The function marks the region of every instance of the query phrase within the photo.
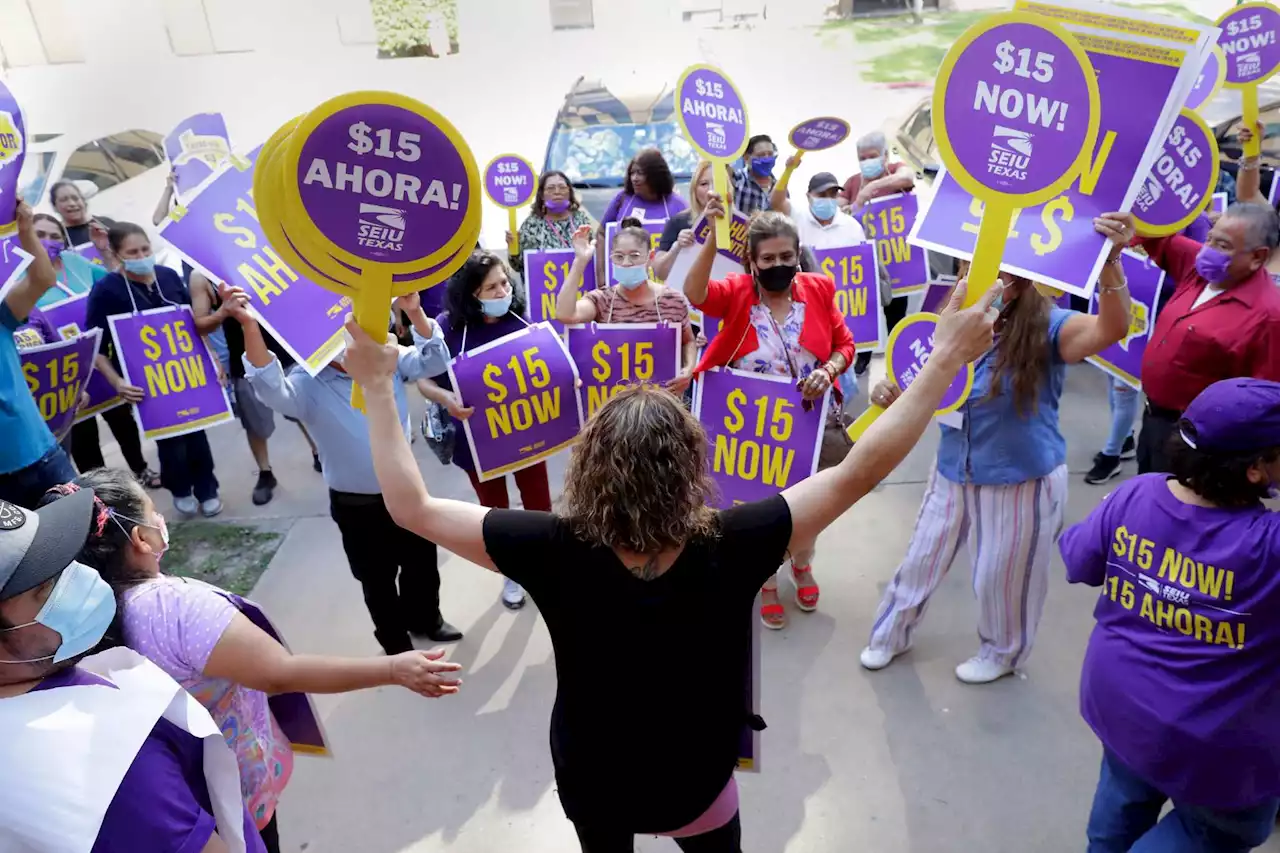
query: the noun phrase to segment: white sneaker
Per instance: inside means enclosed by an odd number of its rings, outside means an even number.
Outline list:
[[[874,671],[887,667],[901,652],[895,652],[885,649],[865,647],[860,654],[860,663],[866,669]]]
[[[224,507],[220,499],[215,497],[201,503],[201,512],[205,518],[211,518],[221,513]]]
[[[504,585],[501,599],[504,606],[512,610],[517,610],[522,608],[526,602],[526,597],[523,588],[517,583],[509,579],[504,579]]]
[[[174,505],[175,509],[183,518],[194,518],[198,512],[200,508],[199,502],[192,496],[180,498],[174,498]]]
[[[993,682],[1014,672],[1014,667],[992,661],[974,657],[959,665],[955,671],[956,677],[961,681],[968,684],[984,684]]]

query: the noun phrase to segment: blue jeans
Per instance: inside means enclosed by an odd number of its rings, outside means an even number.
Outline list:
[[[160,462],[160,473],[162,484],[176,498],[184,498],[193,495],[202,503],[218,496],[218,482],[214,473],[214,463],[206,434],[203,430],[178,437],[158,439],[156,443]]]
[[[1111,752],[1105,751],[1088,825],[1088,853],[1244,853],[1265,843],[1274,827],[1280,800],[1272,799],[1253,807],[1236,811],[1208,809],[1174,801],[1174,807],[1161,821],[1160,812],[1169,797],[1127,768]]]
[[[1107,442],[1102,451],[1104,455],[1119,456],[1125,440],[1134,435],[1134,424],[1139,411],[1140,399],[1139,392],[1117,379],[1112,381],[1108,394],[1111,417],[1110,433]]]
[[[40,499],[49,488],[75,480],[76,473],[65,450],[59,445],[55,445],[50,451],[29,466],[0,476],[0,499],[27,509],[36,509]]]

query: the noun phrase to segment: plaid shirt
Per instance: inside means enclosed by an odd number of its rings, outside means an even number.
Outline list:
[[[758,210],[771,210],[770,196],[776,184],[776,179],[771,179],[768,188],[761,187],[756,181],[754,176],[747,168],[734,173],[734,190],[733,207],[744,215],[749,217]]]

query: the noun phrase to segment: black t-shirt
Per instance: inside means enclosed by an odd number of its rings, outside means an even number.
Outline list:
[[[547,622],[555,653],[559,685],[551,722],[551,748],[560,798],[570,820],[644,833],[676,830],[698,818],[723,790],[735,768],[743,732],[749,717],[747,678],[755,595],[784,560],[792,528],[790,510],[781,495],[721,512],[717,537],[689,542],[669,570],[650,582],[635,577],[609,548],[588,545],[575,538],[568,521],[549,513],[492,509],[484,520],[485,549],[500,571],[526,588]]]
[[[116,224],[114,220],[106,217],[91,217],[90,221],[79,225],[65,225],[72,248],[87,243],[91,242],[91,229],[90,222],[96,219],[101,225],[108,229]]]

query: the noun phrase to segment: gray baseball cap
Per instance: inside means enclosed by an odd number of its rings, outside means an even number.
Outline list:
[[[0,500],[0,601],[28,591],[62,572],[79,554],[87,540],[94,504],[93,491],[82,489],[45,505],[38,511],[28,510]]]

